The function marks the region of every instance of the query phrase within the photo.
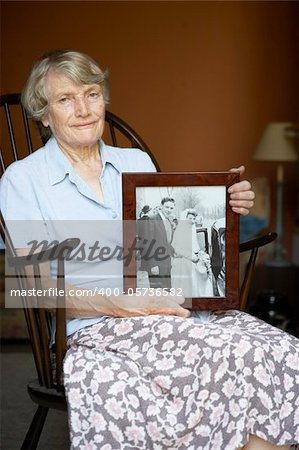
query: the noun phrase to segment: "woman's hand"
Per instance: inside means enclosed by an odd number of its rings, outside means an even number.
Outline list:
[[[254,202],[253,201],[255,197],[254,193],[251,189],[251,185],[249,181],[243,180],[229,187],[228,192],[230,195],[230,199],[229,203],[233,211],[237,213],[245,216],[249,213],[249,209],[253,206]],[[239,172],[241,176],[245,171],[245,166],[241,166],[238,168],[233,168],[229,170],[232,172]]]
[[[200,249],[199,255],[199,259],[202,264],[204,267],[208,275],[211,273],[211,259],[209,254],[201,250]]]
[[[170,293],[161,289],[148,289],[148,294],[144,289],[145,295],[139,295],[135,294],[130,296],[128,295],[124,295],[109,297],[111,304],[111,314],[107,313],[110,315],[120,317],[142,316],[153,315],[172,315],[182,317],[189,317],[191,312],[179,305],[184,304],[185,298],[181,296],[170,295]],[[159,291],[161,295],[158,295]]]
[[[97,317],[102,315],[107,316],[122,317],[156,315],[172,315],[182,317],[189,317],[191,312],[181,306],[185,301],[184,296],[172,295],[165,289],[157,289],[149,288],[145,289],[137,288],[133,295],[105,295],[98,293],[94,295],[84,295],[84,290],[78,289],[73,285],[67,283],[65,287],[66,301],[66,314],[68,318],[90,318]],[[44,294],[40,299],[39,306],[50,310],[56,312],[56,301],[55,296],[50,294],[56,290],[56,282],[51,275],[50,262],[41,264],[40,271],[40,278],[41,284]],[[32,282],[34,274],[29,265],[26,269],[28,288],[32,289],[35,285]],[[20,256],[28,255],[28,249],[18,249],[17,253]]]

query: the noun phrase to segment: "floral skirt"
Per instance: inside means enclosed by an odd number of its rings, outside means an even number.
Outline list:
[[[223,313],[212,313],[208,323],[199,323],[193,318],[186,319],[170,316],[155,316],[128,318],[106,318],[103,322],[81,329],[70,337],[64,365],[65,385],[69,409],[71,449],[97,450],[137,449],[152,450],[176,449],[201,450],[234,450],[246,444],[250,433],[276,444],[295,444],[299,442],[299,340],[247,314],[236,311]]]

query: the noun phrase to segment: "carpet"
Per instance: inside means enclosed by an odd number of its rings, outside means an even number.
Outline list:
[[[8,349],[2,346],[0,356],[0,375],[1,399],[0,410],[1,414],[0,421],[0,446],[1,450],[16,450],[20,448],[37,407],[30,399],[26,387],[27,383],[30,379],[35,378],[35,371],[33,358],[29,347],[19,346],[17,348],[12,345]],[[39,450],[67,450],[69,447],[67,417],[67,412],[51,410],[50,409],[41,436],[38,447]]]

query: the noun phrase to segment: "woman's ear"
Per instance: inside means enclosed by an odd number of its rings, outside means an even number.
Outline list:
[[[49,126],[49,122],[47,118],[48,117],[44,117],[41,119],[41,123],[42,123],[44,127],[48,127]]]

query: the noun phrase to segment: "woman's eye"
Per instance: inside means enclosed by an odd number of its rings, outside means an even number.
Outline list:
[[[94,91],[89,93],[89,97],[93,99],[98,98],[99,94],[98,92]]]
[[[67,102],[68,98],[67,97],[63,97],[59,99],[59,103],[64,104]]]

